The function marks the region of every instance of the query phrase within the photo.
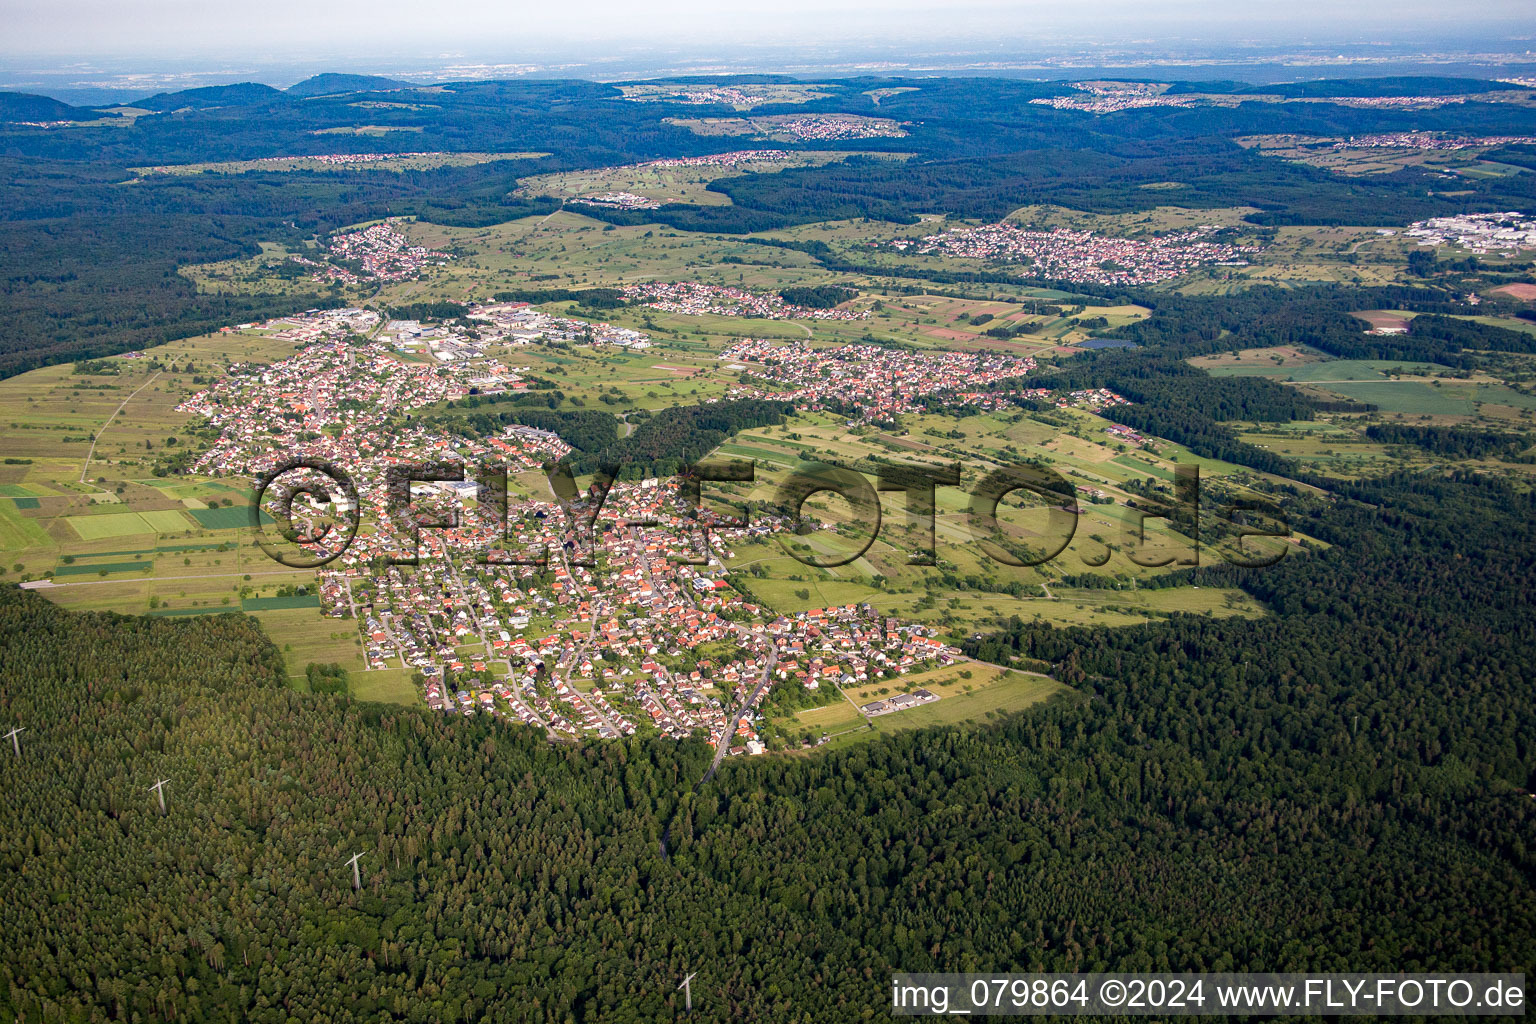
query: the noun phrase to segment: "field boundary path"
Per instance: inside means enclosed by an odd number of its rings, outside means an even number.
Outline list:
[[[97,443],[100,437],[123,410],[140,392],[161,375],[163,371],[157,370],[154,374],[124,400],[101,427],[93,433],[91,445],[82,468],[80,479],[82,485],[86,483],[86,477],[94,452]]]

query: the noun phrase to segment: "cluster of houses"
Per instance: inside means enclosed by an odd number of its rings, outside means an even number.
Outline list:
[[[860,711],[869,718],[908,709],[938,700],[938,696],[927,689],[920,688],[909,693],[897,694],[891,697],[874,701],[861,706]]]
[[[785,132],[801,140],[812,141],[825,141],[878,138],[896,138],[905,137],[907,133],[897,124],[887,120],[835,114],[812,114],[780,121],[775,126],[776,131]]]
[[[1119,405],[1129,404],[1129,400],[1107,388],[1085,389],[1061,392],[1046,388],[1032,388],[1023,390],[1017,393],[1020,397],[1039,402],[1050,402],[1058,408],[1077,408],[1097,412]]]
[[[1464,104],[1472,99],[1489,102],[1493,101],[1492,95],[1484,93],[1476,96],[1460,95],[1371,96],[1339,97],[1329,97],[1326,102],[1343,106],[1364,109],[1432,109],[1444,106]]]
[[[553,735],[611,737],[633,734],[642,719],[661,735],[678,738],[699,734],[747,752],[762,745],[755,718],[773,685],[797,685],[807,690],[859,685],[950,662],[960,655],[924,627],[882,617],[868,606],[844,606],[775,616],[729,587],[724,566],[731,540],[784,527],[772,519],[711,532],[708,546],[687,517],[674,482],[615,483],[603,502],[596,532],[603,536],[592,565],[582,565],[582,543],[572,544],[567,512],[554,503],[526,502],[509,512],[506,531],[524,565],[498,565],[481,561],[490,538],[478,524],[425,537],[419,566],[378,568],[375,548],[347,557],[325,573],[320,590],[328,611],[345,601],[359,618],[372,668],[409,667],[423,674],[428,705],[443,712],[500,714],[543,727]],[[728,736],[727,706],[745,710]]]
[[[1513,255],[1524,250],[1536,249],[1536,217],[1518,212],[1464,214],[1432,218],[1412,224],[1405,233],[1416,239],[1421,246],[1441,246],[1456,245],[1475,254],[1499,253]]]
[[[519,372],[492,358],[435,365],[403,360],[387,341],[375,340],[359,342],[321,340],[307,345],[293,356],[270,364],[238,364],[212,386],[189,397],[177,408],[202,417],[220,430],[220,436],[195,460],[193,471],[217,476],[261,473],[286,457],[299,456],[359,467],[381,458],[441,458],[456,452],[474,458],[520,456],[533,467],[568,453],[570,448],[554,436],[511,426],[504,436],[480,439],[430,435],[420,429],[401,429],[396,420],[438,402],[526,387]]]
[[[321,154],[305,157],[281,157],[261,158],[256,162],[277,162],[296,159],[309,159],[325,165],[338,165],[363,164],[405,158],[438,157],[446,155],[440,152],[404,152],[400,153],[361,153],[339,154]]]
[[[1034,359],[994,353],[916,352],[871,345],[848,345],[831,348],[813,348],[801,343],[780,344],[764,339],[747,339],[725,350],[719,358],[743,372],[743,382],[728,389],[728,397],[782,399],[810,408],[856,404],[866,419],[879,420],[918,409],[917,399],[941,393],[976,392],[992,385],[1026,376],[1036,368]]]
[[[917,239],[898,239],[890,243],[895,251],[997,262],[1027,263],[1031,274],[1048,279],[1085,283],[1121,285],[1145,285],[1173,279],[1205,266],[1246,266],[1259,247],[1213,240],[1211,236],[1223,229],[1215,224],[1143,239],[1104,236],[1091,231],[1069,229],[1031,230],[1003,222],[978,227],[955,229]]]
[[[1127,443],[1142,446],[1148,444],[1148,439],[1132,428],[1122,424],[1111,423],[1106,429],[1106,433],[1117,440]]]
[[[1423,131],[1403,131],[1350,137],[1334,143],[1332,148],[1338,150],[1365,148],[1382,148],[1428,150],[1456,150],[1478,147],[1488,147],[1508,145],[1536,145],[1536,136],[1455,136]]]
[[[664,312],[692,315],[710,314],[723,316],[774,319],[859,320],[869,318],[869,311],[857,311],[835,307],[827,308],[808,307],[789,303],[776,293],[760,293],[737,287],[690,282],[646,282],[626,286],[623,290],[624,298]]]
[[[551,342],[624,348],[639,352],[652,346],[650,336],[641,330],[605,323],[558,316],[538,310],[525,301],[470,305],[465,318],[484,325],[477,330],[485,341],[513,345]]]
[[[772,95],[766,87],[749,85],[739,86],[677,85],[655,91],[640,91],[625,89],[625,99],[632,101],[649,101],[664,100],[668,102],[692,105],[713,105],[717,104],[741,107],[750,107],[769,101]]]
[[[444,157],[450,155],[439,151],[427,152],[375,153],[350,153],[277,156],[251,159],[250,163],[269,165],[284,165],[310,161],[327,166],[360,165],[407,158]],[[158,165],[142,169],[146,173],[179,173],[186,165]],[[70,122],[58,122],[65,125]]]
[[[972,407],[983,412],[991,412],[1015,407],[1019,399],[1053,404],[1060,409],[1075,408],[1097,413],[1117,405],[1129,404],[1129,400],[1108,389],[1091,389],[1061,392],[1046,388],[1022,388],[994,390],[959,390],[947,393],[945,397],[952,405]]]
[[[1247,101],[1302,103],[1320,102],[1362,109],[1427,109],[1464,103],[1473,98],[1486,101],[1488,93],[1473,97],[1458,95],[1289,97],[1274,94],[1168,93],[1166,83],[1099,81],[1082,81],[1070,83],[1079,92],[1060,96],[1030,99],[1030,103],[1062,110],[1101,114],[1151,107],[1177,107],[1228,106]]]
[[[626,191],[606,191],[568,200],[572,205],[583,205],[604,208],[635,210],[659,209],[661,203],[657,200]]]
[[[299,255],[290,256],[291,260],[311,268],[316,278],[353,284],[359,280],[398,281],[415,280],[427,266],[441,266],[454,257],[447,253],[414,245],[394,227],[392,221],[384,221],[356,231],[337,233],[330,238],[327,249],[331,262],[318,262]],[[351,267],[338,264],[337,260],[346,261]]]
[[[226,334],[248,331],[261,331],[272,337],[304,346],[318,341],[337,340],[368,334],[380,323],[379,315],[371,310],[359,308],[345,308],[325,309],[311,308],[302,313],[260,322],[251,322],[221,327],[219,333]]]
[[[1060,110],[1099,114],[1152,107],[1192,107],[1210,104],[1209,97],[1197,94],[1165,95],[1167,84],[1144,82],[1075,82],[1071,85],[1080,91],[1074,94],[1029,100],[1033,104],[1047,106]]]
[[[698,156],[666,158],[646,162],[635,166],[646,168],[717,167],[733,167],[743,163],[785,160],[789,156],[788,152],[780,149],[753,149]]]
[[[1073,390],[1065,396],[1059,396],[1055,399],[1058,407],[1070,407],[1087,409],[1094,412],[1100,412],[1118,405],[1130,404],[1129,400],[1117,393],[1107,388]]]

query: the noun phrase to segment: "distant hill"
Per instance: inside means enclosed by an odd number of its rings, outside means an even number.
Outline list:
[[[1215,93],[1230,94],[1265,94],[1296,98],[1421,96],[1469,95],[1522,88],[1509,83],[1480,79],[1426,76],[1394,76],[1387,77],[1348,79],[1322,79],[1298,82],[1253,84],[1228,81],[1175,83],[1167,90],[1167,94]]]
[[[101,116],[97,111],[86,108],[76,107],[48,97],[24,93],[0,92],[0,122],[39,121],[91,120]]]
[[[412,88],[413,84],[380,76],[336,73],[322,73],[299,82],[285,90],[289,96],[303,98],[356,92],[383,91]]]
[[[1521,88],[1507,83],[1478,79],[1427,76],[1423,77],[1387,77],[1349,80],[1322,80],[1273,85],[1250,85],[1240,91],[1247,93],[1277,93],[1290,97],[1379,97],[1425,95],[1467,95]]]
[[[276,101],[286,102],[292,99],[283,92],[263,84],[250,82],[223,86],[211,86],[155,95],[142,100],[135,101],[129,105],[156,111],[167,111],[188,108],[201,109],[225,106],[246,106],[266,104]]]

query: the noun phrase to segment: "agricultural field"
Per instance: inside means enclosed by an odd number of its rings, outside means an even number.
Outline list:
[[[1058,228],[1085,230],[1117,237],[1141,238],[1188,230],[1206,225],[1219,225],[1237,228],[1241,232],[1248,232],[1248,240],[1258,237],[1252,228],[1244,224],[1243,218],[1259,211],[1254,207],[1193,208],[1171,205],[1131,213],[1111,214],[1090,213],[1054,205],[1036,204],[1021,207],[1009,213],[1004,221],[1026,229],[1047,230]]]
[[[171,534],[187,530],[189,524],[181,512],[171,509],[153,511],[110,513],[65,517],[64,521],[84,540],[88,541],[144,534]]]
[[[1192,358],[1186,361],[1214,376],[1231,375],[1266,375],[1303,364],[1322,361],[1328,358],[1324,353],[1303,346],[1283,345],[1214,354]]]
[[[11,425],[2,435],[6,464],[0,465],[0,557],[7,581],[29,581],[51,600],[72,608],[169,615],[240,611],[246,599],[272,598],[281,587],[313,586],[313,573],[282,568],[256,549],[249,530],[247,481],[154,475],[158,460],[197,444],[192,419],[175,407],[210,376],[223,374],[235,362],[272,360],[293,353],[294,345],[263,332],[236,332],[181,340],[154,349],[152,353],[92,361],[80,371],[69,365],[50,367],[0,381],[0,421]],[[256,611],[262,619],[282,609]],[[313,607],[301,615],[318,620]]]
[[[1536,399],[1487,374],[1469,375],[1439,364],[1389,360],[1321,360],[1295,361],[1286,357],[1233,359],[1229,354],[1193,361],[1215,376],[1260,376],[1301,386],[1305,392],[1328,401],[1340,397],[1375,406],[1380,417],[1427,417],[1450,421],[1486,420],[1505,425],[1531,425],[1531,413],[1536,411]]]
[[[1490,293],[1498,295],[1506,295],[1523,302],[1536,301],[1536,284],[1530,283],[1513,283],[1490,289]]]
[[[419,133],[423,130],[421,126],[397,125],[343,125],[314,130],[311,134],[317,135],[327,135],[334,134],[368,136],[380,137],[393,132]]]
[[[1507,175],[1521,172],[1522,168],[1482,158],[1497,146],[1471,145],[1450,149],[1433,149],[1410,146],[1349,146],[1346,138],[1277,134],[1240,137],[1234,141],[1246,148],[1256,148],[1265,155],[1315,167],[1342,175],[1361,176],[1395,173],[1408,168],[1422,168],[1468,175]]]
[[[874,105],[878,107],[883,100],[903,93],[920,91],[918,87],[907,86],[903,87],[893,87],[879,88],[865,91],[862,94],[870,97]]]
[[[670,165],[642,164],[545,174],[520,179],[517,194],[571,199],[606,192],[631,193],[662,204],[731,205],[730,197],[723,193],[709,190],[709,184],[722,178],[747,174],[770,173],[793,167],[816,166],[841,161],[858,154],[853,151],[818,151],[786,154],[783,158],[744,161],[730,165]],[[905,159],[909,154],[891,154],[890,159]]]
[[[1190,361],[1215,376],[1262,376],[1293,383],[1350,383],[1387,381],[1403,378],[1421,378],[1427,381],[1449,372],[1451,368],[1438,364],[1388,360],[1349,360],[1310,358],[1293,358],[1281,355],[1265,361],[1261,356],[1235,360],[1228,356],[1212,356]]]
[[[1388,446],[1372,442],[1353,426],[1320,419],[1279,424],[1257,424],[1238,433],[1241,440],[1286,457],[1317,471],[1341,477],[1373,476],[1394,467],[1403,457]]]
[[[1536,410],[1536,399],[1501,384],[1440,380],[1382,380],[1325,381],[1314,384],[1313,388],[1357,401],[1376,405],[1382,413],[1415,416],[1475,418],[1497,412],[1500,419],[1529,420],[1529,413]]]
[[[1070,410],[1050,414],[1058,423],[1018,412],[965,417],[908,416],[899,435],[855,426],[827,416],[803,416],[786,425],[745,431],[716,451],[718,457],[755,459],[758,477],[750,489],[721,486],[718,508],[736,508],[742,501],[771,502],[786,472],[802,461],[830,458],[872,474],[876,459],[962,465],[962,488],[940,488],[936,493],[935,537],[936,567],[911,566],[910,557],[927,547],[925,536],[906,512],[899,494],[883,495],[880,532],[857,559],[838,568],[816,569],[795,558],[794,544],[804,545],[806,556],[850,555],[870,539],[866,524],[848,523],[849,506],[841,497],[812,497],[806,509],[839,528],[806,536],[737,544],[730,564],[737,587],[780,613],[864,601],[886,613],[935,624],[958,639],[1017,615],[1069,625],[1097,622],[1134,623],[1179,611],[1217,615],[1258,615],[1264,610],[1240,593],[1210,588],[1144,589],[1137,585],[1173,568],[1138,565],[1128,554],[1137,550],[1144,561],[1187,556],[1189,541],[1149,519],[1145,549],[1138,547],[1122,504],[1132,496],[1123,485],[1132,480],[1170,480],[1175,464],[1198,463],[1204,479],[1236,486],[1246,471],[1169,447],[1161,453],[1119,451],[1092,435],[1103,430],[1103,419]],[[1007,464],[1031,451],[1083,489],[1092,488],[1117,504],[1095,504],[1081,496],[1074,539],[1058,558],[1040,567],[1011,567],[992,561],[979,550],[969,525],[967,489],[988,466]],[[1044,510],[1006,499],[999,515],[1006,535],[1015,541],[1040,543],[1050,523]],[[1079,591],[1061,586],[1064,576],[1087,572],[1114,576],[1122,589]]]
[[[880,736],[909,729],[983,721],[997,715],[1018,711],[1051,699],[1073,699],[1071,689],[1043,675],[1004,668],[980,662],[961,661],[944,667],[891,680],[842,690],[837,701],[774,719],[772,725],[793,742],[827,737],[826,747],[833,748],[872,740]],[[940,699],[913,708],[866,718],[857,707],[897,693],[908,693],[921,688],[935,694]]]
[[[1180,280],[1177,289],[1187,294],[1223,294],[1235,288],[1259,284],[1298,285],[1313,283],[1335,283],[1362,286],[1388,285],[1402,282],[1407,253],[1416,247],[1411,239],[1397,232],[1383,233],[1381,229],[1367,226],[1283,226],[1276,229],[1273,239],[1251,267],[1237,268],[1229,277],[1208,270]]]
[[[386,669],[361,673],[352,673],[349,679],[350,694],[357,699],[412,706],[421,705],[420,687],[412,681],[410,672],[403,669]]]

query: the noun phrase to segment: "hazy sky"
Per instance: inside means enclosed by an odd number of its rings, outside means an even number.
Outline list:
[[[114,57],[197,55],[226,59],[345,52],[377,46],[399,53],[515,54],[553,47],[569,52],[587,39],[595,49],[622,46],[798,44],[802,46],[893,43],[906,44],[1038,40],[1042,45],[1143,42],[1155,44],[1195,38],[1287,43],[1434,41],[1435,36],[1508,40],[1507,50],[1536,49],[1536,3],[1531,0],[1126,0],[964,0],[958,3],[905,0],[642,0],[256,0],[232,3],[180,0],[0,0],[0,57],[67,55]]]

